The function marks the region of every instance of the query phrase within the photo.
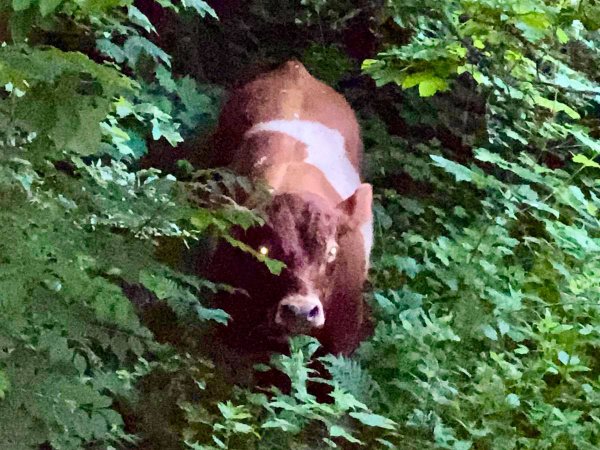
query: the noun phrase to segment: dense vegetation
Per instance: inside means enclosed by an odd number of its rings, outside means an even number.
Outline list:
[[[415,449],[596,449],[600,447],[600,164],[600,77],[598,73],[600,6],[595,0],[390,0],[386,1],[302,0],[233,2],[100,0],[0,0],[0,97],[0,449],[112,449],[268,449],[348,447]],[[179,145],[199,169],[209,164],[201,147],[216,118],[223,92],[231,83],[293,56],[302,60],[312,73],[346,94],[361,119],[365,144],[365,173],[376,189],[376,243],[367,293],[377,325],[373,336],[349,359],[329,355],[322,360],[332,373],[333,402],[319,404],[306,387],[313,373],[306,367],[318,344],[304,336],[293,340],[290,356],[276,355],[271,363],[291,377],[292,392],[267,394],[229,383],[206,350],[212,323],[227,321],[225,312],[209,308],[208,298],[219,287],[195,275],[195,261],[206,260],[212,238],[226,235],[231,225],[260,222],[260,208],[249,210],[235,203],[235,191],[255,192],[247,180],[228,172],[195,171],[189,163],[170,164],[170,175],[148,166],[168,158],[170,145]],[[144,160],[149,148],[163,156]],[[275,272],[278,262],[266,261]]]

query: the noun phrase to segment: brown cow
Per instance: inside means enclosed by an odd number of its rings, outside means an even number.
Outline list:
[[[287,336],[301,333],[315,336],[328,352],[350,354],[365,335],[367,318],[362,294],[372,242],[372,187],[360,182],[359,169],[362,147],[357,120],[349,104],[334,90],[311,76],[299,62],[291,61],[233,91],[224,106],[214,138],[215,149],[230,166],[240,173],[266,182],[272,189],[273,198],[268,208],[266,226],[237,232],[237,237],[263,254],[282,261],[287,265],[280,277],[270,274],[266,267],[252,256],[222,243],[217,250],[211,267],[215,279],[245,289],[250,297],[222,293],[215,302],[233,317],[223,332],[228,344],[249,354],[284,349]]]

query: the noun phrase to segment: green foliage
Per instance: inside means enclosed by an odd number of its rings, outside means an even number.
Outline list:
[[[485,99],[485,130],[467,135],[463,131],[469,121],[480,121],[473,113],[464,112],[462,122],[441,120],[442,124],[474,145],[474,159],[466,164],[453,161],[454,155],[434,142],[413,146],[399,138],[390,138],[378,123],[367,125],[367,140],[386,143],[370,154],[380,171],[376,175],[381,182],[400,172],[419,182],[427,182],[434,190],[429,196],[404,197],[389,189],[380,190],[381,257],[375,264],[376,286],[374,297],[380,321],[373,340],[363,350],[363,363],[382,389],[385,410],[412,438],[413,448],[447,448],[540,449],[595,448],[598,442],[598,337],[597,268],[598,198],[594,159],[599,149],[595,138],[599,88],[591,68],[596,58],[596,25],[588,20],[590,3],[506,2],[446,2],[427,10],[420,1],[409,5],[392,2],[394,22],[413,31],[408,45],[392,47],[362,65],[380,84],[394,82],[407,89],[418,85],[421,98],[443,90],[465,91],[459,76],[467,72],[476,83],[477,96]],[[570,49],[586,48],[577,68]],[[411,101],[440,107],[441,99]],[[561,169],[550,169],[545,162],[558,159]],[[438,118],[449,112],[438,109]],[[429,169],[422,166],[430,158]]]
[[[410,229],[386,238],[386,251],[407,256],[392,259],[384,253],[380,262],[384,278],[402,277],[401,286],[376,292],[375,298],[382,319],[366,354],[366,366],[383,389],[392,419],[423,432],[415,448],[591,448],[598,439],[598,399],[585,393],[598,390],[597,346],[598,304],[591,299],[599,286],[594,278],[597,246],[592,230],[596,223],[597,196],[584,179],[575,180],[565,171],[551,171],[522,154],[514,164],[489,150],[479,149],[475,157],[499,169],[493,177],[476,166],[466,167],[439,156],[432,156],[436,164],[457,181],[443,183],[448,192],[438,200],[455,203],[467,182],[482,197],[477,208],[464,209],[465,203],[438,205],[432,204],[400,213],[398,223],[411,223]],[[436,218],[434,225],[427,210],[433,210]],[[384,201],[397,202],[399,198],[388,196]]]
[[[360,9],[353,2],[345,0],[340,0],[333,3],[327,0],[300,0],[299,4],[303,7],[296,18],[296,22],[309,26],[314,25],[321,27],[325,24],[333,30],[338,30],[347,26],[347,22],[360,13]]]
[[[130,1],[10,1],[0,1],[0,18],[8,20],[9,43],[0,50],[0,258],[0,443],[10,449],[33,449],[45,444],[57,449],[101,448],[286,449],[352,448],[453,449],[596,449],[600,440],[600,306],[600,251],[598,174],[600,90],[597,69],[600,15],[597,2],[494,1],[391,1],[378,11],[372,2],[294,1],[296,26],[311,31],[299,52],[310,71],[332,85],[352,79],[353,64],[339,39],[355,19],[373,12],[368,24],[384,47],[361,66],[382,90],[356,85],[346,92],[362,120],[368,178],[375,186],[376,245],[372,259],[370,302],[376,319],[375,333],[352,358],[319,354],[316,341],[303,337],[292,340],[290,355],[274,355],[264,372],[274,368],[292,385],[289,392],[235,386],[209,359],[207,324],[229,320],[225,311],[211,309],[205,301],[216,290],[236,287],[215,285],[183,270],[164,243],[194,247],[198,238],[219,236],[252,253],[277,274],[284,266],[249,249],[228,234],[230,227],[260,225],[266,190],[226,170],[186,173],[185,182],[151,169],[139,170],[137,160],[147,151],[146,143],[161,139],[172,144],[204,135],[215,121],[222,89],[193,74],[173,73],[188,53],[170,55],[154,41],[157,24]],[[157,2],[161,7],[186,15],[185,27],[195,26],[190,17],[212,21],[216,14],[204,1]],[[270,10],[268,0],[254,0],[249,8],[267,24],[289,23],[290,11]],[[144,325],[148,309],[166,307],[171,331],[154,334]],[[261,63],[278,51],[269,48],[254,51]],[[406,132],[402,137],[390,134],[400,120]],[[234,31],[246,35],[247,26],[233,20]],[[329,390],[332,400],[328,403],[315,393]],[[319,364],[326,368],[330,378],[320,379]],[[247,53],[259,43],[247,38]]]
[[[345,399],[365,405],[369,411],[347,409],[335,398],[332,406],[340,422],[331,423],[323,410],[298,402],[298,386],[311,375],[305,352],[273,361],[293,382],[292,396],[238,398],[229,406],[243,412],[244,433],[219,438],[224,447],[235,448],[242,445],[259,448],[253,433],[258,433],[269,448],[320,448],[323,444],[343,446],[359,439],[367,448],[464,449],[547,449],[596,448],[600,438],[599,368],[597,362],[599,338],[598,277],[598,186],[597,179],[598,123],[597,35],[592,3],[454,2],[390,2],[389,17],[408,34],[408,45],[393,45],[363,66],[379,85],[393,82],[408,90],[401,103],[392,105],[409,126],[449,130],[473,152],[465,157],[436,140],[423,140],[417,132],[404,138],[389,135],[382,120],[371,116],[362,123],[370,179],[376,186],[377,245],[373,256],[372,302],[378,322],[374,337],[362,346],[354,361],[329,357],[324,360]],[[320,63],[310,49],[305,59],[327,74],[333,56]],[[266,435],[263,409],[267,411],[278,433]],[[482,112],[462,108],[470,103],[483,104]],[[320,410],[321,423],[315,423],[310,414]],[[291,412],[282,423],[281,409]],[[389,436],[374,431],[388,427]]]
[[[305,448],[328,448],[363,443],[355,434],[361,427],[372,430],[377,436],[394,435],[395,424],[392,420],[374,413],[347,389],[348,385],[359,380],[370,381],[367,374],[349,360],[328,356],[323,359],[327,366],[332,368],[333,379],[329,381],[316,377],[316,371],[308,366],[318,347],[318,343],[313,338],[299,337],[291,341],[290,356],[277,355],[272,358],[271,366],[261,368],[265,370],[276,368],[288,377],[291,383],[291,391],[288,395],[273,387],[270,396],[240,391],[235,394],[237,404],[230,402],[217,404],[219,415],[211,418],[204,408],[185,404],[186,415],[192,427],[186,431],[189,448],[200,450],[224,448],[253,448],[257,449],[290,448],[301,445]],[[333,403],[322,403],[310,392],[309,383],[330,385]],[[201,443],[203,436],[201,425],[211,424],[213,430],[205,438],[213,442]],[[353,385],[356,392],[367,392],[374,387],[372,383],[365,386]],[[380,436],[379,441],[388,442]]]
[[[174,144],[182,139],[170,112],[189,129],[214,116],[216,95],[204,98],[190,79],[176,80],[159,65],[156,70],[179,89],[174,107],[166,97],[162,103],[171,107],[164,112],[155,87],[124,74],[120,66],[96,63],[83,54],[51,47],[17,44],[0,47],[0,235],[0,311],[0,440],[3,448],[30,449],[45,444],[57,449],[103,448],[137,442],[126,430],[114,399],[135,398],[135,382],[156,369],[171,364],[171,350],[156,341],[151,332],[141,324],[131,299],[124,294],[123,285],[146,286],[153,302],[163,301],[182,316],[225,323],[228,317],[223,311],[210,309],[198,300],[219,286],[172,271],[156,258],[156,238],[167,238],[188,241],[196,239],[199,233],[192,224],[191,188],[155,170],[134,170],[122,161],[144,154],[135,140],[148,129],[155,140],[163,137]],[[135,45],[164,63],[168,61],[133,25],[149,25],[149,21],[130,4],[128,25],[120,2],[14,2],[1,3],[2,10],[12,9],[8,16],[13,40],[19,41],[36,28],[50,32],[70,19],[87,32],[90,27],[99,34],[130,34],[122,47],[128,62],[135,66],[141,53]],[[203,2],[190,2],[189,7],[213,15],[213,11]]]
[[[135,276],[152,252],[152,247],[138,241],[133,234],[129,237],[109,231],[111,226],[126,226],[123,220],[97,207],[105,205],[95,202],[101,191],[92,175],[81,172],[81,183],[71,183],[66,176],[47,167],[44,177],[39,176],[25,159],[12,158],[2,161],[2,235],[6,237],[0,247],[3,262],[0,277],[2,296],[0,303],[3,320],[0,329],[2,345],[2,368],[8,389],[0,406],[0,416],[10,418],[11,427],[1,429],[1,440],[15,448],[27,448],[48,441],[56,448],[80,448],[85,441],[122,438],[122,419],[111,409],[112,399],[106,394],[128,391],[132,380],[146,373],[149,368],[142,356],[146,350],[156,346],[151,335],[139,322],[129,301],[110,278],[122,271]],[[128,246],[135,257],[125,258],[113,249]],[[147,225],[162,227],[162,219]],[[103,173],[119,175],[117,168]],[[143,199],[132,208],[142,209]],[[120,369],[129,376],[119,376]],[[126,193],[128,186],[124,186],[121,193]]]
[[[312,75],[316,77],[320,80],[330,85],[335,86],[340,80],[352,67],[352,66],[347,56],[337,48],[332,46],[313,45],[306,50],[303,60],[305,65]]]

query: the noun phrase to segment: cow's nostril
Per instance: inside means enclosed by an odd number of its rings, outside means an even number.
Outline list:
[[[313,319],[318,316],[319,311],[319,307],[317,306],[315,306],[309,311],[308,316],[309,319]]]
[[[299,312],[299,308],[295,305],[291,304],[283,304],[281,305],[282,311],[282,313],[286,315],[287,316],[297,316]]]

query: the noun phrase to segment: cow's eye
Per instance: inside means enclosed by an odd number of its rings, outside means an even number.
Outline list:
[[[327,262],[330,263],[334,261],[335,260],[338,253],[338,248],[337,246],[333,246],[328,250],[327,257]]]
[[[262,246],[259,246],[258,251],[261,255],[266,256],[268,256],[269,252],[270,251],[268,247],[264,245],[260,245]]]

